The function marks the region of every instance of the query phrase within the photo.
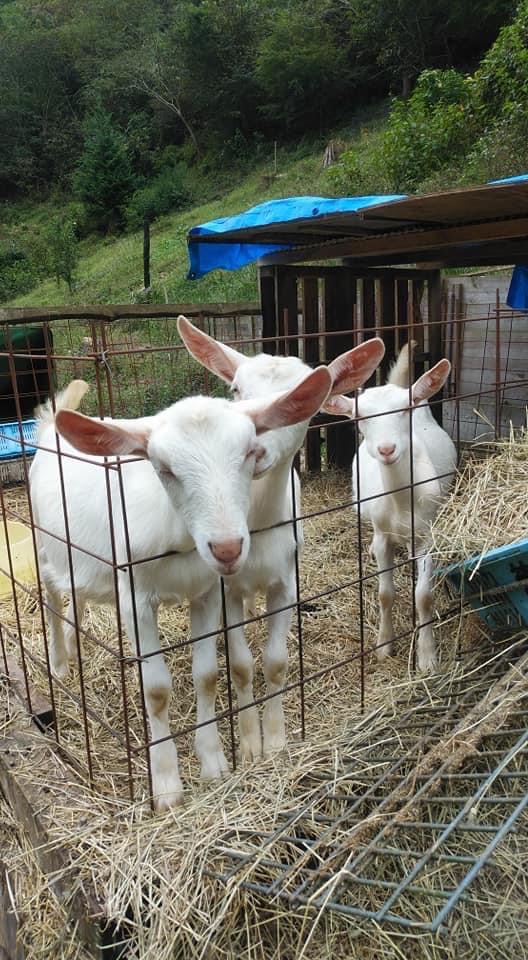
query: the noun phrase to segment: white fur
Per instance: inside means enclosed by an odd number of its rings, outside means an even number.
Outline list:
[[[449,489],[456,463],[456,452],[452,440],[436,421],[427,402],[421,402],[418,395],[431,396],[440,389],[449,372],[448,361],[442,361],[442,372],[436,384],[428,383],[426,373],[412,388],[415,394],[411,410],[409,402],[408,371],[408,347],[404,347],[386,385],[365,390],[356,401],[340,398],[339,411],[358,418],[358,424],[363,439],[352,465],[353,496],[360,502],[361,515],[372,523],[374,532],[372,548],[379,572],[380,625],[377,643],[377,654],[381,659],[392,652],[393,630],[392,615],[394,596],[393,571],[394,547],[404,545],[416,560],[417,576],[415,595],[418,620],[417,657],[419,670],[428,671],[435,669],[437,660],[431,620],[433,608],[431,581],[431,525]],[[414,546],[412,540],[412,513],[414,517]]]
[[[77,414],[66,414],[86,427],[119,432],[130,446],[140,446],[142,461],[121,455],[123,504],[115,456],[86,456],[60,436],[60,460],[51,409],[44,409],[38,442],[46,449],[37,450],[30,472],[30,492],[38,536],[40,572],[49,605],[51,671],[60,679],[68,675],[69,661],[77,655],[76,638],[87,600],[116,604],[128,635],[142,659],[141,669],[152,739],[150,754],[154,801],[159,811],[181,801],[182,791],[175,744],[170,737],[168,714],[171,680],[160,647],[157,625],[158,604],[192,599],[192,636],[217,632],[220,622],[219,574],[232,574],[243,567],[250,550],[248,522],[254,472],[263,469],[263,461],[274,455],[277,429],[268,448],[267,422],[275,423],[280,400],[237,405],[225,400],[197,397],[183,400],[155,416],[134,421],[92,421]],[[213,657],[214,642],[206,638],[193,643],[193,670],[197,687],[198,723],[212,718],[210,692],[216,688],[216,652]],[[213,723],[196,731],[196,744],[204,778],[219,777],[228,767]],[[217,559],[211,547],[240,542],[240,556],[225,563]],[[324,369],[317,379],[319,397],[314,400],[314,411],[325,398],[331,379]],[[126,567],[128,562],[163,554],[174,550],[176,555]],[[71,596],[66,624],[61,616],[63,594]],[[73,576],[71,583],[68,546],[56,537],[70,540]],[[57,398],[57,411],[64,407],[67,391]],[[55,422],[68,434],[62,412]],[[60,468],[65,490],[65,508],[62,501]],[[111,523],[115,542],[115,557],[112,550]],[[73,442],[79,445],[79,435],[73,432]],[[131,541],[128,556],[126,529]],[[115,564],[126,565],[115,574]]]
[[[281,691],[286,681],[288,659],[287,642],[293,607],[296,601],[295,552],[303,546],[302,523],[293,524],[293,518],[301,514],[300,485],[298,475],[294,471],[295,501],[295,514],[292,485],[292,467],[294,458],[304,441],[309,421],[268,433],[268,471],[252,483],[248,523],[251,534],[250,550],[244,569],[226,581],[226,594],[228,623],[236,624],[244,619],[244,600],[250,603],[256,594],[265,594],[267,640],[263,653],[263,671],[266,683],[266,695],[272,697],[265,702],[262,720],[262,740],[257,706],[249,706],[239,714],[241,757],[249,760],[282,749],[287,741]],[[232,385],[233,395],[243,400],[266,395],[270,389],[278,390],[292,387],[306,376],[309,369],[299,358],[262,355],[243,361],[238,368]],[[229,630],[230,660],[239,708],[254,702],[253,683],[254,661],[246,640],[243,626]]]
[[[239,713],[240,750],[243,758],[251,759],[282,748],[286,741],[285,725],[281,691],[285,685],[288,659],[287,640],[293,606],[296,602],[295,557],[303,542],[301,523],[292,521],[301,514],[299,478],[292,468],[294,458],[304,440],[309,425],[307,421],[267,433],[266,474],[252,482],[248,521],[251,532],[251,542],[247,561],[243,568],[225,582],[228,624],[235,625],[228,632],[230,663],[238,699]],[[262,355],[249,358],[201,333],[183,318],[180,332],[188,348],[198,360],[230,384],[234,396],[243,402],[268,395],[271,390],[289,389],[306,377],[309,369],[299,358]],[[268,698],[264,705],[261,736],[258,710],[254,703],[253,684],[254,660],[246,640],[243,626],[237,626],[244,618],[244,600],[247,609],[254,606],[254,598],[257,593],[265,593],[268,637],[263,654],[263,668]],[[382,342],[375,339],[341,356],[329,367],[332,377],[332,393],[353,388],[367,379],[380,361],[384,351]],[[212,641],[207,655],[211,663],[215,655]]]

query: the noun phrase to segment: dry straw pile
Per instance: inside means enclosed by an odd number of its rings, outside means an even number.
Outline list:
[[[518,541],[528,537],[528,427],[516,432],[512,431],[508,438],[486,445],[486,456],[482,459],[472,456],[457,476],[452,497],[445,504],[440,511],[433,529],[435,555],[441,563],[449,563],[480,555],[494,548]]]
[[[448,943],[429,934],[412,933],[286,907],[281,901],[264,902],[236,882],[225,887],[209,873],[224,866],[223,839],[228,831],[274,830],[281,816],[311,798],[310,773],[331,769],[339,776],[344,755],[356,757],[360,771],[367,774],[389,723],[397,734],[402,700],[410,702],[418,695],[443,698],[464,669],[471,679],[478,675],[483,657],[478,653],[461,665],[456,660],[460,628],[457,617],[438,627],[445,673],[432,684],[410,674],[408,638],[398,644],[398,656],[380,664],[372,655],[365,658],[365,711],[360,707],[359,610],[362,605],[367,645],[373,640],[377,621],[376,580],[367,552],[369,531],[363,530],[363,570],[371,575],[361,595],[357,586],[348,584],[357,577],[359,544],[356,524],[351,507],[333,511],[340,504],[349,504],[349,478],[328,477],[307,482],[303,512],[329,511],[305,522],[306,547],[301,566],[303,597],[323,594],[303,612],[305,675],[314,676],[306,688],[307,740],[300,741],[299,691],[289,692],[286,705],[290,742],[285,754],[238,769],[219,785],[200,785],[190,735],[178,741],[187,799],[184,808],[154,819],[146,803],[145,765],[140,753],[135,766],[136,802],[128,801],[123,751],[98,722],[88,721],[94,761],[95,792],[71,766],[86,769],[84,735],[78,712],[66,696],[57,693],[64,754],[51,764],[49,751],[39,763],[31,752],[16,757],[20,779],[40,794],[51,846],[68,851],[68,865],[50,878],[57,883],[62,877],[71,897],[79,890],[96,895],[102,911],[116,920],[126,948],[123,956],[152,960],[226,960],[233,958],[252,960],[366,960],[416,958],[427,960],[465,960],[528,955],[526,921],[528,845],[518,836],[508,840],[495,860],[494,871],[474,887],[474,895],[460,906]],[[85,960],[74,928],[65,926],[65,912],[5,803],[3,836],[9,862],[22,939],[33,960]],[[123,720],[117,671],[109,668],[108,654],[93,641],[85,649],[85,684],[90,704],[119,730]],[[194,709],[189,650],[184,647],[170,655],[174,692],[171,712],[174,730],[192,723]],[[30,598],[21,605],[20,616],[29,654],[42,656],[41,616]],[[398,611],[396,629],[405,634],[412,619],[412,578],[404,566],[397,573]],[[5,735],[22,723],[31,738],[41,738],[28,725],[2,683],[0,733]],[[94,635],[110,643],[116,629],[112,610],[89,609],[86,621]],[[165,637],[186,636],[186,614],[174,609],[164,611],[161,627]],[[133,736],[140,737],[141,721],[138,691],[130,684],[130,720]],[[479,645],[483,636],[478,621],[465,621],[464,645]],[[258,661],[265,628],[258,624],[249,631]],[[28,660],[33,682],[45,692],[47,687],[34,661]],[[289,679],[298,676],[298,659],[292,637]],[[3,603],[0,618],[15,628],[14,612]],[[219,710],[227,708],[226,682],[220,684]],[[25,508],[20,492],[12,500],[18,510]],[[416,845],[416,838],[410,835],[402,844]],[[224,723],[221,733],[228,744],[228,727]]]

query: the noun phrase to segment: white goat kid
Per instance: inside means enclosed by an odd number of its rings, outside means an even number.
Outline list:
[[[357,418],[363,439],[352,465],[353,497],[360,502],[361,515],[372,522],[374,530],[372,548],[379,574],[380,625],[377,646],[378,657],[382,658],[392,653],[393,629],[392,614],[394,597],[393,568],[394,546],[407,545],[410,557],[416,557],[417,573],[415,597],[418,620],[417,655],[418,666],[421,671],[433,671],[437,662],[431,619],[433,608],[431,580],[431,525],[449,489],[456,463],[456,451],[451,439],[435,420],[427,401],[442,388],[449,374],[450,364],[447,359],[441,360],[413,384],[409,394],[409,362],[408,345],[404,345],[385,385],[367,389],[355,400],[344,397],[330,398],[326,404],[327,410]],[[413,522],[411,510],[414,514],[414,545],[412,541]],[[414,494],[408,489],[412,481]]]
[[[160,647],[156,616],[160,602],[194,601],[193,636],[220,629],[219,575],[232,576],[246,564],[250,546],[247,521],[253,477],[270,458],[266,432],[304,420],[318,410],[329,391],[331,376],[323,366],[309,374],[298,387],[278,397],[241,404],[205,397],[186,398],[156,415],[135,420],[97,420],[65,408],[77,405],[84,388],[76,381],[57,397],[55,417],[48,402],[41,414],[38,443],[47,449],[38,449],[30,473],[31,498],[38,534],[40,570],[50,609],[61,612],[63,594],[75,595],[66,616],[81,623],[86,600],[117,604],[128,635],[140,656],[144,691],[152,739],[150,756],[154,804],[159,811],[178,803],[182,797],[176,747],[170,736],[168,715],[171,681]],[[50,612],[50,661],[55,677],[62,678],[68,673],[68,662],[76,652],[75,628]],[[217,777],[228,768],[223,754],[206,727],[196,732],[196,743],[204,778]],[[195,672],[203,689],[216,685],[216,663],[209,662],[209,642],[199,640],[194,650]],[[123,501],[116,469],[105,470],[105,456],[114,465],[116,455],[121,458]],[[175,555],[133,565],[131,578],[127,563],[177,550]],[[66,537],[72,544],[73,585],[71,581]],[[59,465],[56,430],[61,434]],[[65,507],[61,495],[61,469],[65,494]],[[126,565],[117,572],[117,592],[114,577],[117,564]]]
[[[252,483],[248,520],[251,533],[251,546],[245,567],[225,582],[228,624],[235,624],[228,632],[230,664],[239,706],[240,751],[243,759],[251,759],[282,748],[286,741],[284,716],[281,692],[285,684],[287,667],[287,638],[296,597],[295,550],[302,545],[302,525],[291,521],[300,514],[300,488],[298,476],[294,474],[295,506],[293,501],[292,466],[295,455],[303,443],[309,424],[308,420],[267,435],[266,474]],[[196,359],[230,385],[234,395],[243,401],[268,395],[270,391],[290,388],[307,375],[309,368],[299,358],[270,356],[266,354],[250,357],[214,340],[180,317],[179,329],[188,350]],[[244,618],[244,600],[250,601],[261,591],[266,597],[268,639],[262,657],[267,696],[262,721],[263,743],[261,737],[258,709],[254,704],[253,683],[254,661],[246,641],[242,622]],[[328,368],[332,378],[331,394],[351,391],[362,385],[374,371],[384,355],[384,342],[375,338],[340,356]]]

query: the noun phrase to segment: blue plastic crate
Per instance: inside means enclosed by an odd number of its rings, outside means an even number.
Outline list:
[[[22,433],[24,444],[23,448],[20,439],[20,431],[18,422],[14,422],[0,423],[0,461],[11,460],[22,457],[24,451],[28,455],[34,455],[36,447],[32,445],[37,443],[37,421],[34,419],[29,419],[22,422]]]
[[[444,571],[450,583],[463,600],[471,605],[494,633],[505,635],[510,634],[528,624],[528,538],[517,543],[493,549],[482,556],[476,556],[457,564],[451,566]]]

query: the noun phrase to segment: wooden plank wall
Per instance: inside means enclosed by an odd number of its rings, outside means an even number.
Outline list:
[[[262,269],[260,275],[264,336],[270,338],[265,345],[266,351],[300,355],[311,365],[330,361],[365,338],[377,334],[385,340],[386,352],[381,368],[369,381],[369,386],[384,382],[398,350],[409,338],[409,325],[418,344],[416,364],[419,374],[440,357],[443,350],[440,273],[434,270],[420,271],[409,269],[384,271],[364,269],[352,266],[281,265]],[[321,470],[321,441],[326,440],[326,462],[328,466],[349,469],[355,452],[355,432],[349,420],[320,415],[310,430],[305,449],[305,466],[312,470]],[[425,334],[422,309],[430,322],[434,319],[434,329]],[[441,417],[441,404],[437,404],[438,416]],[[304,338],[317,332],[322,336]]]
[[[446,307],[447,353],[454,366],[450,388],[451,395],[460,395],[462,399],[444,404],[444,424],[454,438],[462,442],[493,439],[496,435],[507,435],[511,425],[518,427],[526,423],[526,409],[528,402],[528,314],[510,310],[505,303],[511,275],[510,270],[499,272],[485,272],[448,278],[444,284],[444,300]]]

